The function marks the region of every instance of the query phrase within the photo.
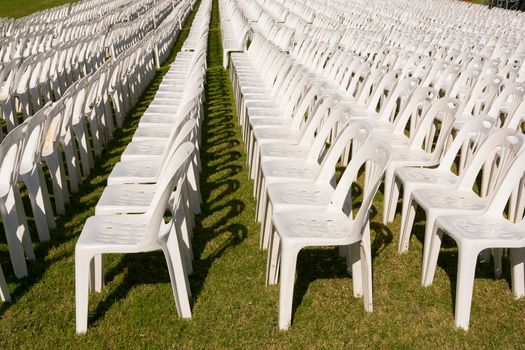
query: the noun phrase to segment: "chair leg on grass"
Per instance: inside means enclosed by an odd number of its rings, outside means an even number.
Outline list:
[[[285,242],[281,242],[281,253],[280,276],[280,288],[279,311],[279,328],[282,330],[286,330],[291,326],[294,287],[297,257],[299,250],[298,248]]]

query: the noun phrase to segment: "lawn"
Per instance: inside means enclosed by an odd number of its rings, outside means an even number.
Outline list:
[[[26,16],[34,12],[40,11],[51,7],[63,5],[69,3],[76,2],[72,0],[0,0],[0,17],[12,17],[17,18],[21,17]]]
[[[490,265],[481,265],[477,271],[469,332],[454,329],[453,304],[455,289],[457,251],[452,243],[446,242],[440,257],[434,285],[428,289],[420,286],[421,243],[423,222],[421,217],[416,218],[416,233],[411,239],[409,252],[401,257],[397,253],[399,217],[388,228],[380,224],[382,201],[380,193],[373,206],[373,225],[374,311],[371,315],[364,312],[361,300],[352,297],[352,279],[347,275],[344,261],[334,249],[308,249],[300,253],[294,301],[293,325],[287,333],[277,328],[278,286],[264,287],[266,253],[259,250],[259,226],[254,222],[255,206],[227,72],[223,71],[218,6],[214,0],[208,55],[208,73],[206,91],[206,118],[203,127],[202,164],[202,192],[204,203],[194,234],[194,274],[189,278],[194,298],[192,320],[184,321],[177,317],[163,254],[112,255],[107,260],[106,286],[101,294],[92,294],[87,335],[75,336],[74,293],[74,245],[84,221],[90,216],[106,182],[107,176],[131,137],[140,117],[153,97],[167,65],[163,66],[128,118],[90,177],[84,180],[82,191],[73,198],[67,215],[59,218],[50,243],[35,243],[37,261],[29,263],[30,276],[19,281],[13,276],[5,243],[0,243],[0,258],[14,302],[0,304],[0,348],[181,348],[185,349],[248,348],[444,348],[523,348],[523,326],[525,318],[525,301],[515,301],[511,294],[508,260],[505,260],[503,279],[495,281]],[[179,49],[191,23],[191,17],[183,30],[169,62]],[[5,8],[1,12],[12,16]]]

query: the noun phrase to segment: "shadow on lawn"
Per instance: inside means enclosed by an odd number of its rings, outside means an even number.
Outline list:
[[[201,153],[203,168],[201,179],[201,188],[203,199],[202,213],[197,217],[193,248],[194,254],[194,273],[190,280],[194,297],[198,297],[210,268],[215,260],[219,258],[229,249],[240,244],[248,236],[248,228],[242,224],[238,222],[238,216],[242,214],[246,206],[244,202],[238,199],[241,188],[241,182],[235,178],[242,170],[242,155],[240,149],[240,143],[235,134],[232,130],[236,127],[226,73],[220,66],[213,66],[208,71],[208,84],[206,88],[206,119],[203,125],[203,145]],[[218,247],[214,247],[211,253],[202,258],[207,243],[220,236],[227,237]]]
[[[309,288],[310,284],[320,279],[336,279],[349,278],[346,265],[346,259],[339,254],[338,247],[329,249],[309,248],[301,250],[298,256],[297,265],[297,278],[295,282],[292,312],[292,318],[301,303]],[[372,261],[380,255],[393,240],[393,235],[389,228],[378,221],[373,221],[377,216],[378,212],[373,204],[370,211],[371,245]],[[357,188],[353,185],[352,194],[362,194],[362,189]],[[354,204],[356,209],[361,205],[359,198]]]
[[[436,274],[438,269],[444,270],[449,280],[450,286],[451,309],[454,313],[456,293],[457,284],[458,250],[456,242],[451,238],[444,234],[437,263]],[[426,223],[424,211],[420,208],[417,210],[414,225],[412,229],[412,233],[421,244],[422,248],[424,245],[425,231]],[[479,257],[476,266],[475,279],[495,279],[494,268],[494,262],[492,258],[488,261],[480,262]],[[502,259],[502,274],[501,278],[505,280],[511,289],[510,262],[509,257],[505,255]]]

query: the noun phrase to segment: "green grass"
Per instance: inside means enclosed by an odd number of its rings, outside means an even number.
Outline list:
[[[0,0],[0,17],[12,17],[17,18],[29,15],[29,14],[46,9],[52,7],[63,5],[68,3],[75,2],[71,0]]]
[[[453,327],[453,307],[457,255],[453,244],[447,241],[440,257],[434,285],[426,289],[419,286],[423,217],[417,217],[416,233],[411,239],[409,252],[401,257],[397,253],[399,218],[387,228],[380,224],[382,201],[381,195],[376,199],[373,210],[374,314],[365,314],[361,300],[352,297],[352,279],[347,276],[344,262],[334,249],[308,249],[300,253],[294,301],[293,325],[288,332],[280,332],[277,327],[278,303],[278,286],[264,287],[266,254],[258,249],[259,227],[254,223],[255,207],[233,101],[227,74],[222,68],[217,2],[215,1],[209,41],[208,71],[202,152],[203,172],[201,178],[204,203],[194,234],[194,273],[190,279],[194,300],[192,321],[183,321],[177,317],[166,268],[162,254],[113,255],[107,259],[106,285],[102,293],[91,296],[88,334],[75,336],[74,303],[74,244],[86,218],[92,214],[109,172],[132,135],[140,116],[152,98],[162,75],[168,68],[164,66],[127,121],[124,129],[115,135],[115,140],[79,194],[74,197],[67,216],[58,219],[58,229],[53,232],[51,243],[36,243],[37,261],[30,263],[30,277],[17,281],[11,273],[6,245],[0,245],[0,261],[4,268],[14,300],[11,304],[0,304],[0,348],[181,348],[185,349],[306,348],[497,348],[524,348],[522,332],[525,315],[525,302],[513,300],[510,288],[507,261],[503,280],[494,280],[489,266],[481,266],[477,272],[469,333]],[[178,42],[179,48],[187,28],[187,24]]]

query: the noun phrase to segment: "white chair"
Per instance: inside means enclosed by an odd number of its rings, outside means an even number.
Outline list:
[[[522,298],[525,294],[525,277],[524,273],[525,251],[525,222],[523,218],[524,203],[523,198],[524,190],[525,152],[522,151],[508,170],[503,181],[483,212],[475,215],[464,215],[440,216],[436,221],[433,231],[426,276],[423,285],[428,286],[432,283],[437,263],[442,237],[444,233],[456,241],[458,248],[458,264],[456,290],[455,315],[455,326],[467,330],[469,326],[470,313],[477,257],[480,252],[488,248],[510,248],[512,287],[515,298]],[[517,191],[519,202],[510,205],[518,205],[518,210],[514,212],[509,212],[509,217],[505,218],[505,207],[509,200],[509,197],[512,202],[513,191]]]
[[[6,122],[8,131],[12,130],[18,123],[16,112],[16,103],[15,98],[17,71],[21,63],[21,59],[19,58],[11,61],[2,67],[0,74],[0,108],[2,111],[2,115],[1,115]]]
[[[40,241],[50,241],[49,230],[56,227],[53,210],[51,204],[43,172],[41,166],[41,154],[46,135],[50,125],[50,119],[48,114],[49,104],[25,121],[26,128],[25,131],[27,140],[22,155],[19,168],[19,180],[23,182],[26,186],[38,234]]]
[[[65,214],[65,210],[66,204],[69,204],[69,192],[65,173],[63,156],[60,147],[60,137],[64,113],[65,108],[64,101],[55,102],[49,109],[48,114],[50,119],[47,133],[44,137],[41,153],[42,160],[47,164],[52,182],[56,214],[61,215]]]
[[[26,124],[22,124],[12,130],[4,139],[0,146],[0,210],[12,265],[16,278],[21,278],[27,276],[26,257],[32,261],[35,257],[28,228],[26,217],[19,190],[18,183],[19,169],[22,156],[27,139],[25,133]]]
[[[364,306],[366,311],[372,312],[372,262],[369,226],[369,211],[390,157],[390,150],[388,145],[375,141],[364,145],[356,152],[355,157],[351,164],[345,171],[327,206],[322,209],[290,211],[280,212],[273,215],[273,225],[275,232],[272,237],[268,271],[271,276],[276,274],[271,270],[279,268],[280,289],[279,306],[279,329],[286,330],[291,325],[293,293],[297,256],[300,250],[308,246],[348,246],[354,244],[360,245],[360,260],[362,275],[353,278],[361,278],[363,287]],[[355,215],[344,211],[344,206],[353,182],[358,176],[358,171],[366,166],[366,179],[362,204]]]
[[[405,253],[408,249],[410,235],[409,228],[412,227],[415,215],[415,210],[409,210],[410,199],[413,191],[420,189],[443,185],[451,185],[458,181],[458,177],[470,163],[473,157],[493,130],[496,121],[491,117],[487,116],[480,116],[472,118],[464,124],[454,139],[453,143],[449,146],[440,162],[439,166],[435,168],[405,167],[397,168],[395,172],[395,179],[398,183],[397,187],[403,187],[403,197],[401,217],[399,249],[399,253]],[[458,155],[459,159],[456,172],[453,172],[452,169]]]
[[[397,138],[403,134],[395,135],[395,138],[390,142],[395,150],[391,161],[385,175],[383,223],[392,222],[394,218],[398,201],[400,189],[395,181],[395,170],[402,166],[435,166],[439,164],[446,142],[449,138],[454,120],[459,104],[457,100],[449,97],[445,97],[434,101],[428,110],[418,120],[414,121],[417,117],[410,120],[410,124],[416,124],[416,126],[408,137],[409,142],[405,145],[394,144]],[[401,126],[409,124],[407,120],[399,120],[396,126],[397,130],[403,132],[406,128]],[[377,133],[373,136],[385,140],[384,135]]]
[[[144,214],[132,214],[93,216],[87,220],[75,248],[75,279],[76,301],[76,333],[85,333],[87,329],[88,307],[88,297],[90,278],[95,280],[101,277],[90,274],[90,266],[93,258],[100,254],[117,253],[135,253],[162,250],[166,258],[174,295],[179,315],[184,318],[191,318],[191,312],[189,300],[189,287],[179,246],[179,237],[170,233],[173,225],[179,225],[172,220],[169,224],[164,223],[163,216],[165,210],[168,206],[168,201],[174,189],[181,186],[180,180],[184,178],[194,146],[190,143],[185,143],[174,153],[167,166],[166,177],[160,179],[158,186],[149,208]]]

